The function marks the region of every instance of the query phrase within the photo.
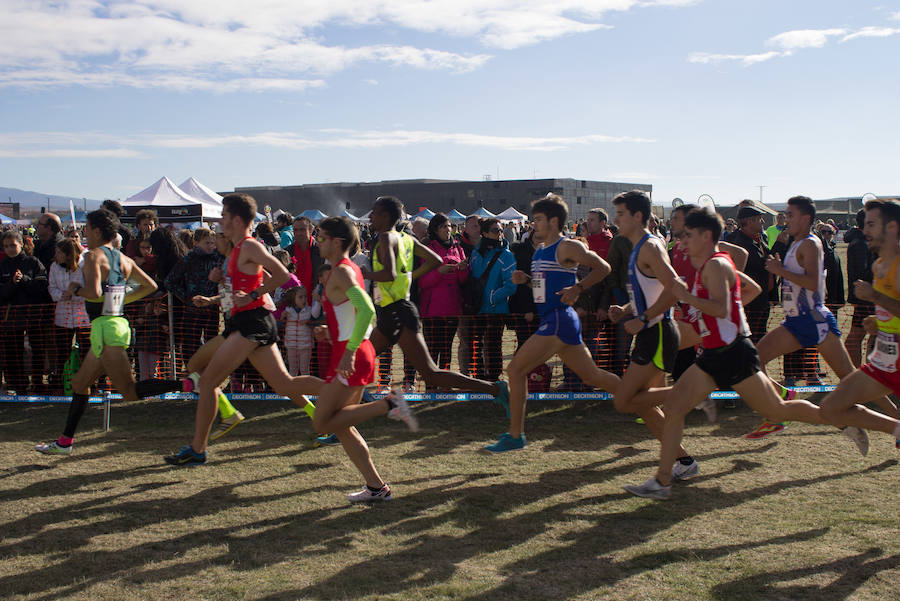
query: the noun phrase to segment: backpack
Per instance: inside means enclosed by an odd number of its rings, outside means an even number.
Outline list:
[[[482,303],[485,289],[492,269],[499,258],[501,252],[497,252],[488,264],[486,268],[479,278],[469,278],[462,287],[462,299],[463,313],[466,315],[473,315],[478,314]]]

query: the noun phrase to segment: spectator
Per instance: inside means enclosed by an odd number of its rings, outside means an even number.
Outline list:
[[[276,227],[279,237],[279,245],[281,249],[288,249],[293,243],[294,237],[292,229],[293,216],[289,213],[284,211],[279,213],[276,219]]]
[[[875,260],[875,256],[870,250],[866,239],[862,232],[865,220],[865,209],[860,209],[856,215],[856,227],[850,229],[844,236],[844,241],[848,244],[847,251],[847,302],[853,305],[853,313],[850,330],[845,341],[845,346],[855,366],[860,367],[862,355],[862,343],[865,333],[863,326],[863,320],[867,317],[874,314],[874,303],[860,299],[855,295],[854,282],[859,280],[871,283],[873,279],[872,266]]]
[[[786,220],[784,212],[778,212],[775,217],[775,223],[767,228],[766,233],[770,250],[781,232],[786,228]]]
[[[121,222],[123,217],[125,214],[125,210],[119,202],[111,199],[105,199],[100,207],[110,211],[119,219],[120,223],[118,232],[121,237],[121,247],[125,249],[132,238],[132,232]]]
[[[149,273],[144,259],[141,255],[139,249],[140,240],[149,240],[150,234],[159,227],[159,223],[157,215],[155,211],[148,209],[142,209],[136,213],[135,220],[137,231],[137,235],[124,246],[125,254],[130,258],[134,259],[135,263],[140,266],[145,273]],[[151,264],[154,260],[150,259]]]
[[[87,316],[83,297],[73,295],[76,290],[84,285],[84,280],[81,263],[82,249],[75,241],[69,238],[64,238],[57,243],[54,261],[49,270],[49,294],[56,304],[53,329],[54,357],[49,385],[52,393],[62,394],[63,388],[62,376],[63,368],[70,354],[74,335],[79,348],[79,355],[83,359],[89,348],[90,321]]]
[[[457,333],[459,339],[458,352],[458,359],[461,373],[472,376],[472,361],[474,354],[474,334],[473,329],[475,322],[472,317],[462,316],[459,321]],[[481,241],[481,218],[475,215],[470,215],[464,222],[463,232],[460,238],[460,242],[467,259],[471,262],[472,256]]]
[[[254,236],[265,246],[267,251],[271,254],[281,247],[279,237],[275,234],[273,226],[267,222],[262,222],[257,225]]]
[[[50,213],[45,213],[38,219],[36,231],[37,235],[37,242],[34,249],[33,255],[39,259],[47,272],[53,264],[57,249],[57,245],[64,237],[62,233],[62,226],[59,218],[56,214]]]
[[[312,222],[307,217],[299,216],[293,220],[293,244],[287,249],[292,258],[293,263],[295,267],[294,271],[299,279],[301,284],[307,292],[307,303],[312,304],[312,295],[317,285],[317,273],[323,263],[317,246],[312,236],[313,232]]]
[[[459,317],[462,313],[462,298],[461,285],[468,277],[467,260],[461,244],[450,236],[450,221],[443,213],[437,213],[428,224],[426,245],[441,257],[443,264],[436,269],[428,272],[417,280],[420,291],[420,313],[423,325],[423,335],[432,358],[439,369],[449,370],[452,358],[452,343],[457,330]]]
[[[587,240],[588,248],[605,260],[609,253],[610,246],[613,236],[607,227],[608,223],[608,216],[605,210],[601,208],[592,208],[588,214],[586,224]]]
[[[744,307],[751,334],[751,341],[755,344],[766,334],[770,310],[769,293],[774,284],[772,275],[765,268],[766,261],[769,255],[769,249],[762,237],[762,211],[753,206],[745,206],[739,209],[737,216],[740,229],[735,231],[730,238],[729,242],[745,249],[748,253],[748,259],[743,271],[760,286],[762,292],[754,299]]]
[[[510,246],[517,241],[517,233],[516,222],[510,221],[504,225],[504,229],[503,234],[508,246]]]
[[[38,353],[32,352],[30,365],[26,365],[26,353],[25,340],[26,334],[32,342],[39,339],[38,331],[46,328],[49,324],[35,319],[30,305],[50,302],[47,274],[38,258],[26,255],[23,251],[23,236],[16,230],[6,230],[2,236],[2,244],[7,257],[0,264],[0,303],[7,305],[2,336],[2,347],[8,387],[20,394],[33,391],[35,387],[42,387],[44,349]],[[33,381],[29,384],[29,375],[33,376]],[[41,358],[39,363],[35,360],[37,355]]]
[[[429,221],[421,217],[416,217],[412,222],[412,234],[422,243],[428,235]]]
[[[470,277],[478,278],[487,273],[477,325],[474,332],[474,339],[480,348],[476,349],[476,378],[489,381],[497,381],[502,370],[502,338],[505,316],[509,314],[508,298],[517,290],[511,278],[516,265],[515,259],[502,236],[502,228],[498,219],[490,218],[481,221],[481,240],[478,248],[470,257]],[[490,262],[497,257],[492,266]]]
[[[313,319],[312,308],[306,301],[307,296],[305,289],[301,286],[290,288],[284,295],[285,306],[281,315],[281,321],[285,324],[284,345],[290,376],[310,375],[310,362],[313,345],[313,337],[310,325]]]
[[[630,347],[630,336],[625,332],[623,319],[614,324],[608,320],[608,309],[612,304],[623,305],[628,302],[627,284],[628,280],[628,263],[632,248],[632,242],[625,236],[615,234],[611,243],[607,261],[610,265],[611,271],[604,281],[603,291],[596,315],[601,322],[605,322],[606,356],[601,359],[602,367],[608,371],[620,376],[624,373],[628,360],[628,351]]]
[[[194,245],[194,241],[192,232],[187,229],[183,229],[178,231],[176,235],[181,241],[185,248],[188,252],[193,249]]]
[[[836,253],[836,244],[834,240],[836,229],[832,226],[826,223],[821,230],[824,256],[824,268],[826,272],[826,279],[825,286],[826,290],[825,301],[826,305],[836,316],[839,308],[843,306],[845,301],[844,277],[840,258]]]
[[[517,286],[516,290],[509,300],[510,314],[507,320],[507,327],[513,329],[516,335],[517,343],[517,350],[537,329],[540,323],[531,287],[527,284],[522,284]],[[522,271],[530,276],[532,259],[535,251],[542,243],[533,235],[513,245],[511,249],[516,262],[516,269]]]

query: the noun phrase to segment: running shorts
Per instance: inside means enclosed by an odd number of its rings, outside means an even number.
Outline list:
[[[354,370],[347,379],[336,374],[337,368],[345,352],[348,341],[342,341],[333,344],[325,381],[330,382],[336,378],[339,382],[349,387],[365,386],[373,382],[375,378],[375,353],[374,348],[370,341],[367,339],[362,341],[354,356]]]
[[[892,373],[881,370],[869,363],[865,363],[860,368],[865,374],[891,390],[893,394],[900,395],[900,370]]]
[[[240,312],[231,316],[225,323],[225,327],[222,333],[223,338],[228,338],[232,333],[237,332],[243,337],[262,346],[267,346],[275,343],[279,340],[277,324],[271,312],[263,307],[258,307],[253,309]]]
[[[669,318],[663,318],[656,324],[647,327],[636,335],[634,339],[634,345],[631,355],[631,361],[638,365],[646,365],[651,363],[662,371],[672,372],[680,343],[680,334],[676,322]]]
[[[735,385],[752,376],[760,370],[758,351],[751,341],[745,337],[739,337],[728,346],[711,349],[701,349],[697,356],[695,364],[712,378],[720,390],[732,390]]]
[[[833,313],[825,307],[819,307],[808,314],[794,317],[786,317],[782,324],[797,340],[802,348],[810,348],[822,343],[830,331],[840,338],[841,333]]]
[[[541,317],[540,324],[535,335],[546,336],[556,336],[564,343],[570,345],[582,345],[581,326],[580,320],[574,309],[570,306],[563,306],[550,311]]]
[[[100,357],[105,346],[109,346],[126,348],[130,345],[131,337],[131,330],[129,322],[126,318],[119,316],[100,316],[91,321],[90,339],[91,349],[96,357]]]
[[[403,299],[382,307],[376,305],[376,328],[388,339],[391,346],[397,343],[404,327],[414,333],[418,333],[421,329],[419,313],[415,304],[408,300]]]

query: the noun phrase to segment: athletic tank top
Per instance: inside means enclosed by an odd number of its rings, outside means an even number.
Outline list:
[[[800,274],[804,272],[796,257],[797,250],[802,242],[806,240],[811,240],[817,249],[817,267],[818,281],[816,290],[807,290],[783,277],[782,286],[782,303],[784,314],[788,317],[804,316],[823,306],[825,295],[825,284],[824,255],[820,240],[813,233],[808,236],[794,242],[786,254],[783,264],[788,271]]]
[[[875,367],[882,371],[894,373],[898,370],[898,360],[900,360],[900,319],[876,303],[875,308],[875,315],[878,321],[878,331],[874,348],[868,357],[869,362]],[[900,291],[895,280],[895,274],[900,256],[897,256],[882,277],[874,276],[873,281],[873,289],[893,299],[900,300]],[[878,258],[873,266],[873,274],[877,274],[884,259]]]
[[[738,273],[730,256],[725,251],[718,251],[709,258],[723,257],[730,265],[735,277],[734,284],[729,292],[728,311],[724,318],[718,318],[702,313],[695,306],[690,306],[688,314],[691,323],[702,338],[701,345],[704,349],[713,349],[727,346],[736,340],[739,336],[750,337],[750,332],[741,301],[739,278]],[[710,299],[709,292],[703,285],[701,279],[702,271],[709,259],[696,272],[691,293],[701,299]]]
[[[395,260],[397,276],[392,282],[375,282],[373,289],[373,299],[375,304],[384,307],[400,300],[409,299],[412,280],[412,275],[414,260],[414,239],[405,232],[392,232],[388,234],[399,236],[398,247],[398,255]],[[374,271],[380,271],[384,267],[378,259],[377,242],[371,257]]]
[[[638,316],[646,311],[648,307],[653,305],[662,294],[664,290],[663,284],[656,278],[648,277],[641,272],[637,265],[637,261],[641,247],[649,238],[659,239],[651,234],[645,234],[643,238],[635,245],[630,256],[628,266],[628,277],[627,288],[634,315]],[[667,309],[664,313],[655,317],[648,322],[647,327],[657,324],[665,317],[670,317],[670,309]]]
[[[561,302],[561,296],[556,293],[563,289],[574,285],[576,281],[576,268],[568,268],[561,265],[557,259],[557,253],[562,237],[558,241],[547,247],[542,244],[534,253],[531,264],[532,284],[532,291],[535,304],[540,317],[556,309],[568,306]]]
[[[260,287],[263,281],[263,268],[259,266],[256,275],[246,274],[238,270],[238,260],[243,243],[247,240],[252,238],[247,237],[235,246],[230,255],[228,261],[226,281],[225,285],[226,291],[241,291],[249,294],[252,291]],[[265,302],[263,295],[259,298],[242,307],[233,306],[231,309],[231,315],[257,308],[263,306]]]
[[[109,265],[109,272],[105,280],[101,285],[102,295],[100,299],[86,299],[85,308],[90,320],[93,320],[101,316],[124,316],[124,301],[126,280],[121,271],[120,258],[120,251],[106,246],[100,246],[107,258]]]
[[[680,240],[675,242],[670,251],[670,257],[674,271],[684,281],[687,286],[691,286],[695,278],[696,270],[691,262],[686,246]],[[689,310],[689,306],[679,303],[679,320],[684,321],[688,321],[687,314]]]
[[[357,311],[349,299],[334,305],[327,297],[323,288],[322,299],[322,305],[326,315],[326,321],[332,344],[349,340],[357,319]],[[355,281],[360,288],[365,289],[365,283],[360,268],[348,258],[344,258],[337,265],[348,265],[353,272]],[[368,339],[373,328],[371,323],[365,334],[364,339]],[[327,289],[327,282],[335,270],[331,270],[325,285]]]

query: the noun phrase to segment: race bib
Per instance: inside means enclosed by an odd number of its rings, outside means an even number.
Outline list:
[[[898,342],[898,334],[895,334],[879,331],[876,338],[874,349],[870,354],[868,359],[873,366],[882,371],[892,373],[896,372],[897,368],[897,362],[900,357],[900,342]]]
[[[383,299],[383,295],[380,287],[376,281],[373,286],[373,292],[372,296],[373,300],[373,304],[377,305],[381,305]]]
[[[532,287],[533,299],[536,304],[546,303],[546,275],[542,272],[537,272],[532,275]]]
[[[785,315],[789,317],[795,317],[799,315],[794,290],[790,283],[785,282],[782,291],[782,306]]]
[[[224,285],[222,287],[222,291],[220,304],[223,310],[226,314],[230,314],[234,307],[233,297],[232,296],[233,290],[230,277],[226,277]]]
[[[122,316],[124,313],[123,309],[125,296],[125,285],[108,285],[104,294],[104,298],[102,315],[107,316]]]

